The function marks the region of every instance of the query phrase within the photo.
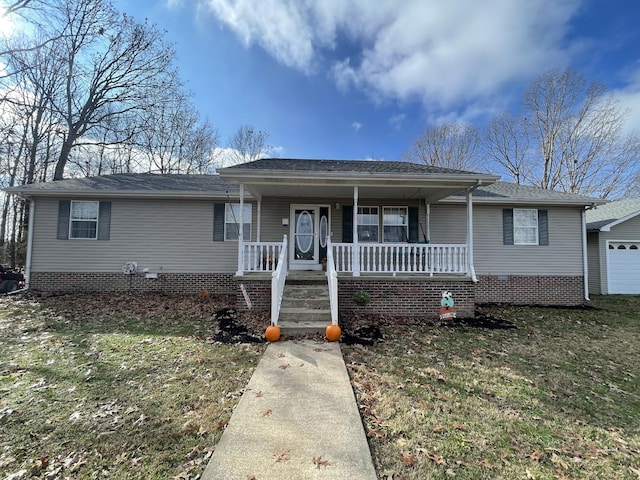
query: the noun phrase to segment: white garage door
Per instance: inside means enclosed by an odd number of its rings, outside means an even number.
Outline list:
[[[608,250],[609,280],[609,293],[614,294],[640,294],[640,240],[636,242],[609,242]]]

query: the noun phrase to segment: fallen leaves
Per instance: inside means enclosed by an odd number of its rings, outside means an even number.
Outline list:
[[[271,415],[272,414],[272,410],[270,409],[265,409],[267,410],[263,410],[260,414],[261,417],[266,417]]]
[[[290,460],[289,456],[291,452],[287,449],[283,449],[283,450],[274,453],[273,456],[274,458],[276,463],[289,461]]]
[[[322,467],[326,468],[332,464],[327,460],[326,459],[322,459],[322,455],[318,457],[313,457],[312,462],[316,467],[318,470]]]
[[[417,461],[415,456],[412,453],[408,452],[401,452],[400,457],[401,462],[404,466],[411,467],[415,465]]]

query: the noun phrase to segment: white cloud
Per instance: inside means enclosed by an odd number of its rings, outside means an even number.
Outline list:
[[[480,2],[476,0],[408,0],[401,2],[394,0],[378,0],[373,8],[370,0],[263,0],[259,2],[248,0],[199,0],[227,27],[233,31],[247,44],[258,44],[284,65],[309,73],[328,63],[334,79],[340,88],[353,87],[367,91],[378,98],[399,100],[420,99],[427,105],[439,108],[449,108],[463,102],[482,100],[486,103],[503,86],[515,80],[527,79],[543,70],[565,63],[568,53],[562,46],[568,22],[576,12],[582,0],[488,0]],[[350,56],[339,57],[341,50],[337,40],[348,40]]]
[[[626,88],[614,91],[613,93],[619,101],[621,106],[629,111],[629,115],[625,124],[624,134],[629,134],[633,133],[640,134],[640,64],[633,73],[632,72],[628,79],[628,84]]]
[[[360,131],[363,126],[363,124],[357,121],[354,121],[351,126],[356,133]]]

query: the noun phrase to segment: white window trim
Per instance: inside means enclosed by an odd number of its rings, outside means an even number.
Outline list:
[[[70,202],[69,221],[69,226],[68,239],[73,240],[97,240],[99,233],[98,231],[99,227],[100,201],[85,200],[73,200]],[[97,205],[97,214],[95,220],[91,219],[74,219],[73,214],[74,209],[73,205],[77,203],[93,203]],[[74,222],[79,222],[81,221],[95,221],[96,226],[95,231],[95,237],[76,237],[72,235]]]
[[[382,214],[380,219],[382,226],[382,243],[398,243],[396,242],[387,242],[385,238],[385,233],[384,229],[385,225],[384,220],[384,215],[385,209],[405,209],[405,219],[406,223],[402,224],[391,224],[388,226],[399,226],[401,225],[405,227],[405,241],[400,243],[408,243],[409,227],[409,207],[404,205],[389,205],[382,207]]]
[[[249,224],[249,237],[247,238],[243,236],[243,241],[250,241],[252,233],[252,204],[244,203],[245,210],[249,209],[249,219],[243,218],[243,225]],[[236,238],[231,239],[227,237],[227,226],[233,223],[231,222],[227,222],[227,208],[233,205],[237,205],[239,209],[240,203],[230,203],[225,203],[224,230],[224,241],[231,241],[236,242],[239,240]],[[237,225],[239,223],[234,223]]]
[[[540,236],[539,213],[538,209],[519,209],[513,208],[513,235],[514,245],[540,245]],[[530,211],[536,211],[536,223],[535,227],[531,226],[522,226],[516,225],[516,212],[527,212]],[[521,242],[517,241],[516,229],[523,228],[531,229],[535,228],[535,234],[536,239],[535,242]]]
[[[365,205],[360,206],[360,204],[357,208],[358,210],[366,208],[371,209],[377,209],[377,214],[378,220],[377,224],[369,223],[362,223],[358,222],[358,227],[363,226],[376,226],[378,231],[377,240],[362,240],[358,239],[358,243],[380,243],[381,236],[380,233],[381,226],[380,228],[381,217],[380,213],[381,207],[373,205],[369,206]],[[361,215],[358,212],[357,215]]]

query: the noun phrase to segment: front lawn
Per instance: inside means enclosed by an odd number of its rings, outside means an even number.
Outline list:
[[[635,479],[640,478],[640,297],[598,297],[592,310],[501,307],[485,308],[483,327],[464,325],[444,326],[401,324],[383,326],[384,340],[372,346],[342,345],[380,479]],[[0,478],[72,478],[193,479],[201,474],[266,344],[230,344],[211,341],[216,335],[211,315],[229,303],[230,298],[126,295],[79,295],[34,299],[0,298]],[[255,318],[252,329],[261,336],[264,320]],[[373,319],[354,318],[352,324],[370,324]],[[492,329],[485,326],[510,327],[516,329]]]
[[[598,309],[587,310],[544,308],[485,308],[482,314],[500,321],[493,324],[500,326],[515,324],[516,329],[488,329],[464,325],[437,327],[426,325],[384,326],[385,341],[372,346],[344,346],[343,351],[360,407],[379,477],[388,480],[437,478],[478,479],[639,479],[640,473],[640,296],[597,297],[593,302]]]
[[[0,298],[0,478],[136,478],[189,479],[201,474],[264,348],[264,344],[225,345],[211,342],[212,317],[217,308],[227,305],[229,299],[126,294],[122,295],[77,295],[28,300]]]

